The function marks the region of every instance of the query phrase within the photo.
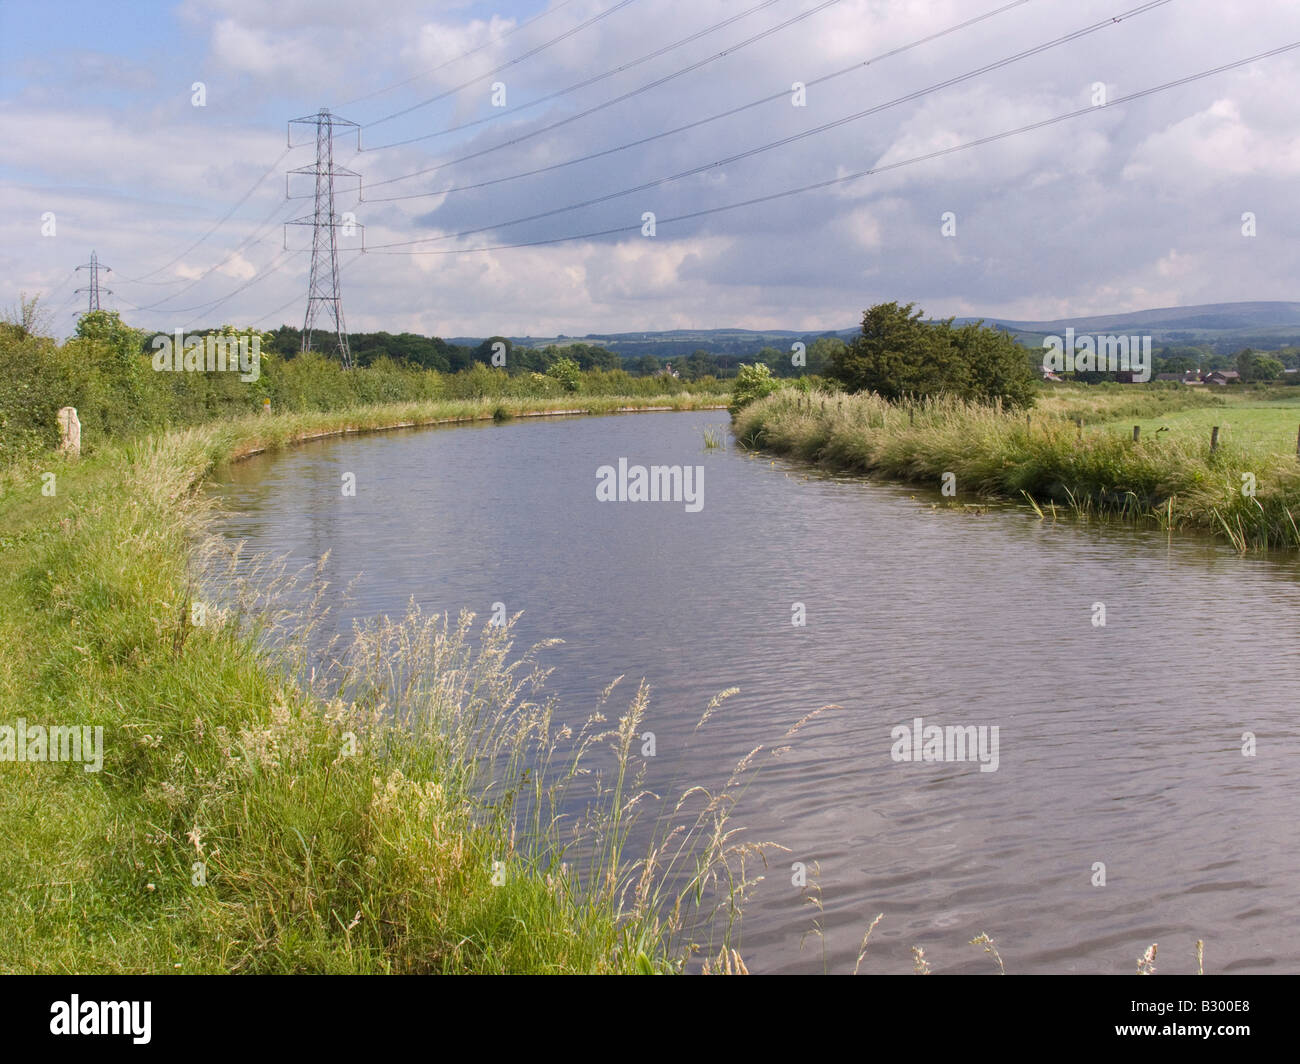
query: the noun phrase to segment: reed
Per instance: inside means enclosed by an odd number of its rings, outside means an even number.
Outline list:
[[[703,437],[705,450],[725,450],[727,430],[725,426],[716,426],[710,425],[703,428]]]
[[[785,390],[749,405],[733,421],[733,432],[743,446],[791,456],[839,471],[880,474],[939,487],[944,473],[954,473],[959,493],[1028,501],[1041,518],[1043,506],[1058,507],[1079,517],[1126,521],[1217,536],[1242,551],[1300,547],[1294,511],[1300,504],[1300,464],[1294,456],[1221,444],[1212,451],[1208,441],[1162,439],[1155,433],[1138,443],[1115,432],[1079,433],[1075,421],[1078,409],[1058,398],[1055,406],[1036,415],[1031,428],[1024,419],[992,408],[943,399],[898,406],[871,394],[846,396],[824,404],[800,404]],[[1118,394],[1111,403],[1129,410],[1149,400]],[[1097,417],[1104,417],[1103,398],[1087,397]],[[1216,395],[1189,400],[1176,395],[1165,402],[1213,402]],[[1254,495],[1247,492],[1247,473],[1253,478]]]

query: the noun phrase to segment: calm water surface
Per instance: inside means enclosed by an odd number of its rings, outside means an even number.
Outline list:
[[[521,422],[332,439],[228,468],[212,488],[228,511],[221,530],[250,547],[305,564],[330,551],[326,574],[336,588],[362,574],[334,623],[348,632],[353,617],[403,613],[412,596],[427,612],[521,610],[520,643],[558,636],[565,644],[546,652],[565,719],[580,724],[615,675],[651,683],[652,785],[721,784],[739,759],[810,711],[833,702],[751,786],[736,815],[751,836],[787,845],[746,908],[741,951],[753,971],[852,971],[867,924],[883,911],[862,970],[910,972],[912,944],[922,945],[936,972],[988,972],[993,962],[967,940],[987,931],[1014,972],[1131,972],[1142,949],[1158,941],[1161,972],[1194,972],[1194,940],[1205,939],[1207,971],[1300,971],[1300,667],[1294,654],[1300,610],[1297,560],[1240,558],[1223,547],[1131,529],[1044,523],[1015,509],[973,513],[934,509],[935,497],[913,488],[807,475],[806,469],[731,450],[705,452],[702,429],[725,421],[724,411]],[[999,768],[986,773],[973,763],[895,763],[890,730],[917,717],[938,725],[999,726]],[[597,502],[596,468],[619,461],[704,466],[704,505]],[[820,866],[821,916],[791,882],[791,862]],[[690,733],[712,694],[734,685],[742,691],[693,739]],[[342,473],[356,474],[356,498],[341,497]],[[1257,756],[1242,756],[1242,732],[1257,736]],[[791,625],[794,602],[805,604],[806,627]],[[1106,604],[1106,626],[1092,625],[1095,602]],[[1093,886],[1095,862],[1105,862],[1106,886]]]

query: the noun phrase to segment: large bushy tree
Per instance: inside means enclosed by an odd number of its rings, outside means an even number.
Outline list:
[[[849,392],[872,391],[889,400],[949,395],[968,400],[990,402],[998,400],[1013,407],[1030,405],[1033,401],[1034,377],[1027,353],[1010,335],[974,322],[955,329],[951,319],[934,322],[924,320],[924,312],[911,303],[904,305],[892,302],[875,305],[864,313],[861,332],[847,347],[830,351],[825,375],[840,382]]]
[[[1252,382],[1273,380],[1281,376],[1285,367],[1281,361],[1271,356],[1260,354],[1247,347],[1236,355],[1236,367],[1243,381]]]
[[[987,327],[980,321],[968,323],[957,330],[945,325],[956,362],[965,384],[964,398],[980,402],[999,401],[1015,409],[1033,405],[1036,388],[1036,375],[1031,368],[1028,353],[1009,333]]]

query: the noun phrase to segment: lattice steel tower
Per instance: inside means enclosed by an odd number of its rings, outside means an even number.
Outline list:
[[[333,146],[336,128],[356,128],[359,143],[360,128],[358,124],[333,115],[325,108],[315,115],[292,120],[289,124],[289,143],[292,147],[292,124],[307,124],[316,126],[316,159],[314,165],[293,170],[288,174],[307,174],[315,177],[314,213],[286,222],[287,225],[312,225],[312,255],[301,347],[302,352],[310,351],[312,330],[323,306],[333,322],[338,350],[344,367],[350,369],[352,364],[345,323],[340,290],[337,231],[340,227],[350,234],[352,229],[364,229],[354,220],[341,220],[335,209],[334,177],[361,177],[355,171],[333,165]],[[286,196],[290,178],[286,175]]]
[[[102,268],[107,274],[112,272],[111,268],[100,263],[96,252],[92,251],[89,263],[80,265],[76,269],[77,273],[82,269],[88,269],[90,273],[90,286],[75,289],[74,295],[84,292],[88,293],[88,304],[87,313],[101,310],[100,293],[111,295],[112,291],[106,288],[101,290],[99,279],[99,272]]]

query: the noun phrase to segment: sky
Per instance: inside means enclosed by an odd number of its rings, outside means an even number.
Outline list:
[[[144,329],[303,324],[313,229],[314,194],[316,156],[316,116],[323,109],[358,126],[334,126],[335,182],[341,292],[348,329],[446,336],[541,336],[732,327],[810,331],[850,328],[878,301],[914,302],[929,314],[1039,320],[1204,303],[1297,299],[1300,47],[1131,100],[1124,97],[1300,41],[1300,5],[1290,0],[1164,0],[506,0],[482,3],[322,0],[97,3],[1,0],[0,42],[0,308],[38,292],[62,335],[85,306],[91,252],[109,267],[102,304]]]

